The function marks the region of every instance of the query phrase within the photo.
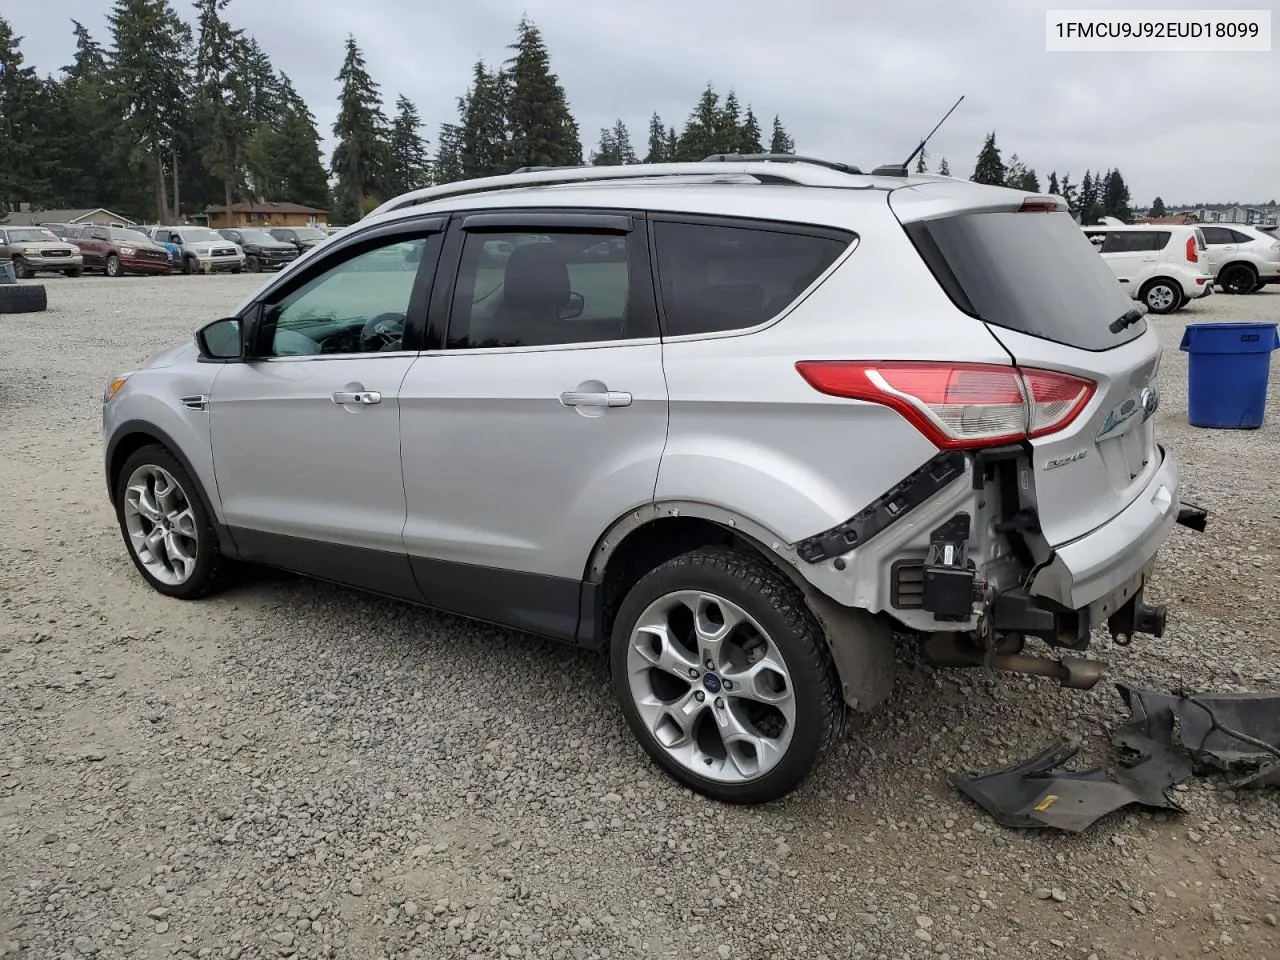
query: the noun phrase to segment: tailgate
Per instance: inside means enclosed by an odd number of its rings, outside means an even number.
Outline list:
[[[1023,496],[1034,497],[1044,537],[1055,546],[1086,534],[1117,515],[1136,498],[1160,464],[1151,417],[1158,402],[1154,379],[1161,359],[1158,339],[1115,281],[1114,275],[1057,198],[998,191],[951,196],[948,203],[922,196],[927,190],[903,190],[891,194],[891,204],[924,261],[958,308],[983,321],[1019,367],[1064,372],[1093,381],[1096,387],[1086,406],[1063,427],[1031,440],[1034,470],[1024,480]]]

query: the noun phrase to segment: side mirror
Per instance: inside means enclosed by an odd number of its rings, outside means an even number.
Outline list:
[[[243,341],[241,320],[235,316],[214,321],[199,329],[194,336],[202,358],[209,360],[221,361],[240,360],[243,355]]]
[[[568,303],[559,312],[560,319],[573,319],[579,317],[583,314],[585,307],[585,301],[583,296],[579,293],[575,292],[570,292]]]

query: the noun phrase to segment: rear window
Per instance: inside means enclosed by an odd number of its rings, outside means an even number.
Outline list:
[[[1147,328],[1143,319],[1114,334],[1108,325],[1134,307],[1111,270],[1073,219],[1066,213],[992,212],[967,214],[907,224],[906,231],[941,286],[960,309],[992,325],[1094,352],[1109,349],[1138,338]]]
[[[659,221],[653,225],[667,336],[711,333],[750,328],[775,317],[829,268],[853,239],[733,225]]]
[[[1153,252],[1163,250],[1171,235],[1169,231],[1118,231],[1108,234],[1101,248],[1101,253]]]

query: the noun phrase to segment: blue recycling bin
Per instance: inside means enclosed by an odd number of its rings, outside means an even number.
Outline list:
[[[1280,347],[1280,333],[1275,322],[1187,324],[1179,349],[1189,354],[1189,378],[1188,383],[1189,421],[1192,426],[1227,429],[1256,429],[1263,425],[1267,395],[1271,353]]]
[[[11,261],[0,261],[0,284],[17,284],[16,275]]]

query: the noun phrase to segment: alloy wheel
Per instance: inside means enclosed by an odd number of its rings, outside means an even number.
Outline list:
[[[123,507],[124,520],[131,548],[144,568],[157,580],[171,586],[181,585],[191,577],[196,567],[198,552],[198,527],[189,497],[176,480],[166,469],[154,464],[142,464],[131,474],[126,486]]]
[[[660,747],[679,765],[698,776],[726,784],[749,782],[767,774],[787,755],[796,724],[796,705],[790,674],[779,649],[757,621],[735,603],[708,591],[688,590],[665,594],[646,608],[632,629],[626,659],[630,695],[643,724]]]

